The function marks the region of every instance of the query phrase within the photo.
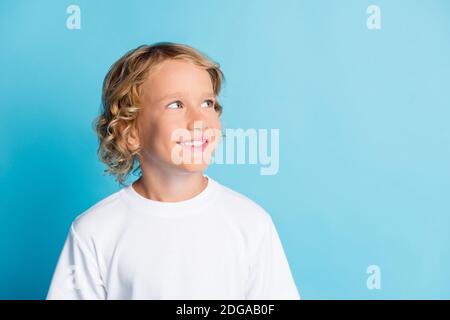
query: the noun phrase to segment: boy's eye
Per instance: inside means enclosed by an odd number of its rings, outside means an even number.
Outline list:
[[[214,105],[214,101],[210,99],[206,100],[202,103],[202,105],[201,106],[205,108],[213,107]]]
[[[167,106],[168,109],[177,109],[177,108],[182,106],[181,102],[180,101],[176,101],[172,103]]]

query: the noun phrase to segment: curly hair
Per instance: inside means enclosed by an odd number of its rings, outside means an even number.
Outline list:
[[[140,147],[132,150],[127,143],[130,132],[136,126],[138,114],[142,106],[140,99],[141,87],[152,68],[166,60],[175,59],[189,61],[206,70],[211,78],[214,94],[219,95],[224,77],[219,65],[203,53],[187,45],[168,42],[161,42],[151,45],[142,45],[129,51],[113,64],[104,78],[102,92],[102,102],[100,114],[93,122],[93,126],[99,140],[99,146],[97,152],[99,159],[108,166],[103,173],[113,175],[118,183],[123,186],[125,181],[131,172],[135,173],[140,167],[139,163]],[[222,107],[218,101],[215,106],[215,110],[220,116],[222,112]]]

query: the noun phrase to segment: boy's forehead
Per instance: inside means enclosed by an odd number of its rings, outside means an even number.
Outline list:
[[[186,61],[169,60],[163,62],[156,68],[150,72],[147,79],[142,86],[142,94],[148,98],[158,101],[167,98],[180,96],[201,95],[213,95],[214,93],[211,79],[209,73],[204,69]]]
[[[173,98],[188,97],[198,95],[196,96],[209,97],[214,97],[215,95],[213,91],[203,91],[205,92],[198,91],[194,92],[190,91],[179,91],[169,92],[168,90],[168,92],[157,97],[155,97],[158,101],[162,101],[168,99]]]

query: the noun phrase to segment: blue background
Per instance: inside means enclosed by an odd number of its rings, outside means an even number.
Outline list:
[[[444,1],[200,1],[4,1],[0,1],[0,92],[1,96],[0,155],[0,299],[44,299],[71,221],[90,206],[119,189],[112,177],[102,175],[104,167],[96,157],[97,140],[90,124],[99,111],[102,80],[111,64],[127,51],[139,45],[162,41],[182,42],[198,48],[220,63],[227,79],[222,96],[224,128],[280,128],[280,167],[277,176],[260,176],[259,165],[213,165],[206,172],[215,179],[260,203],[274,219],[303,299],[387,299],[450,298],[450,96],[450,1]],[[67,8],[71,3],[81,7],[81,30],[66,29]],[[373,263],[381,268],[381,290],[368,290],[366,268]],[[366,8],[372,4],[381,7],[381,30],[368,30]]]

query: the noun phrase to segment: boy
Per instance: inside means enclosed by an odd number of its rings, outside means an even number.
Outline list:
[[[128,52],[112,66],[104,80],[102,99],[103,109],[95,124],[100,143],[98,154],[107,167],[106,171],[114,175],[121,185],[137,163],[142,175],[130,185],[103,199],[80,215],[73,221],[53,276],[47,299],[300,299],[282,245],[270,216],[263,208],[248,198],[224,186],[205,174],[211,154],[219,141],[221,129],[220,118],[222,108],[218,101],[223,75],[218,65],[198,51],[188,46],[166,42],[141,46]]]

